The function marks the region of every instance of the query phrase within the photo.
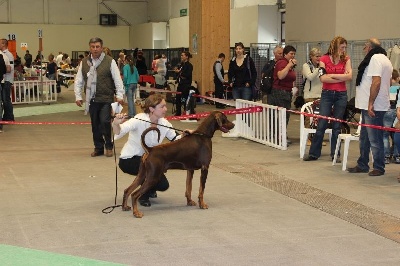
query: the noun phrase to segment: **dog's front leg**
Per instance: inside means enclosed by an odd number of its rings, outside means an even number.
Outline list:
[[[194,170],[187,170],[186,188],[185,196],[187,199],[187,205],[190,206],[196,206],[196,202],[194,202],[191,198],[192,186],[192,182],[193,178]]]
[[[208,209],[208,205],[205,203],[203,198],[204,194],[205,186],[208,174],[208,167],[203,167],[201,170],[200,186],[199,190],[199,194],[198,198],[199,202],[199,207],[202,209]]]

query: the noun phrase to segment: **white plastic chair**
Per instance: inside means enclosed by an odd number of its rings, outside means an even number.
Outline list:
[[[339,133],[334,156],[332,163],[332,165],[335,165],[337,161],[338,154],[342,139],[344,142],[343,154],[342,161],[342,171],[346,171],[349,147],[350,143],[350,141],[354,140],[355,141],[359,141],[361,126],[359,125],[355,134],[340,134]],[[362,116],[360,116],[360,123],[359,121],[360,125],[362,121]]]
[[[303,105],[301,109],[300,120],[300,158],[303,158],[304,156],[307,144],[307,140],[310,133],[311,134],[316,133],[316,129],[309,128],[305,127],[305,117],[302,113],[308,113],[313,114],[314,112],[312,107],[313,103],[314,102],[308,102]],[[326,129],[324,134],[329,134],[329,141],[331,141],[332,129]],[[311,125],[314,118],[309,116],[310,120],[310,125]]]

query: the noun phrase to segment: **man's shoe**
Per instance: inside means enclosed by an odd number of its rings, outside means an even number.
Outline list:
[[[400,164],[400,156],[396,156],[395,158],[395,162],[396,164]]]
[[[106,149],[106,154],[105,152],[106,157],[112,157],[113,155],[113,150],[111,149]]]
[[[383,174],[385,173],[378,170],[374,169],[367,174],[370,176],[378,176],[385,175]]]
[[[104,155],[104,151],[95,150],[91,153],[91,157],[95,157],[99,156]]]
[[[303,161],[313,161],[318,160],[318,158],[311,155],[309,155],[305,157],[304,156]]]
[[[349,168],[346,170],[350,173],[368,173],[369,170],[364,170],[359,167],[360,166],[354,166],[356,167]]]
[[[390,164],[390,157],[385,157],[385,164]]]
[[[139,199],[139,201],[140,205],[146,207],[150,207],[151,205],[151,203],[149,199]]]

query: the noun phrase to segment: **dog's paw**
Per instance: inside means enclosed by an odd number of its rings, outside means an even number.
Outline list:
[[[137,218],[142,218],[143,217],[143,213],[138,211],[134,212],[133,211],[133,215]]]
[[[187,203],[188,206],[196,206],[197,205],[196,202],[195,202],[192,200],[188,200]]]
[[[199,207],[202,209],[208,209],[208,205],[205,203],[201,203],[203,204],[199,203]]]
[[[129,206],[122,206],[122,211],[130,211],[131,209],[131,207]]]

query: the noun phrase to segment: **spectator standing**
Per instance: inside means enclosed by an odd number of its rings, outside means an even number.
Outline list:
[[[35,64],[36,64],[40,65],[44,58],[43,54],[41,54],[41,50],[40,52],[39,50],[35,58],[35,62],[34,60]]]
[[[283,50],[283,57],[276,62],[274,70],[273,79],[273,85],[271,93],[268,97],[268,103],[272,105],[286,108],[288,111],[291,107],[292,97],[292,92],[296,78],[296,73],[294,69],[297,64],[297,60],[295,58],[296,50],[292,45],[287,45]],[[286,112],[286,125],[288,124],[290,116],[290,112]],[[288,145],[290,142],[288,139]]]
[[[61,63],[63,60],[63,55],[62,51],[59,51],[59,53],[56,58],[55,60],[56,62],[57,67],[60,68],[61,68]]]
[[[223,63],[225,59],[225,55],[224,53],[220,53],[216,62],[214,63],[213,68],[214,77],[215,91],[215,97],[221,99],[223,99],[223,93],[224,93],[223,89],[223,85],[225,81],[224,78],[224,70]],[[216,108],[222,109],[225,108],[225,105],[220,103],[216,102]]]
[[[158,61],[160,57],[159,55],[155,55],[153,60],[152,63],[151,67],[152,69],[153,74],[157,74],[157,61]]]
[[[383,123],[384,127],[392,127],[396,117],[396,107],[399,88],[399,82],[400,78],[398,70],[393,69],[391,82],[390,93],[390,108],[385,114],[383,119]],[[385,131],[383,131],[384,144],[385,160],[385,164],[389,164],[392,158],[396,163],[400,163],[400,159],[396,145],[394,145],[394,132]],[[391,98],[394,93],[397,96],[393,99]],[[390,144],[390,137],[393,145]],[[391,91],[395,89],[395,93]]]
[[[320,115],[328,117],[332,116],[337,119],[343,119],[347,104],[347,94],[346,81],[352,80],[352,70],[350,58],[346,55],[347,40],[340,36],[336,36],[331,42],[327,53],[320,58],[319,76],[322,83],[323,83],[320,104]],[[328,119],[319,119],[316,133],[314,134],[308,156],[304,157],[303,161],[313,161],[318,159],[321,155],[324,134],[328,124]],[[332,122],[331,150],[330,155],[332,160],[333,159],[335,152],[338,135],[340,134],[341,128],[341,122]]]
[[[134,101],[137,88],[137,85],[139,80],[139,76],[137,68],[135,67],[133,59],[131,55],[127,55],[126,58],[126,63],[124,67],[123,68],[123,81],[125,88],[125,92],[128,102],[128,113],[129,117],[134,117],[136,114],[136,109]]]
[[[117,61],[117,64],[121,74],[122,76],[123,70],[123,69],[126,63],[125,60],[125,55],[122,51],[119,53],[119,57]]]
[[[309,58],[308,62],[303,64],[302,70],[302,74],[305,81],[303,89],[304,97],[305,102],[313,102],[321,97],[322,89],[322,83],[319,78],[318,74],[319,64],[320,66],[321,51],[317,48],[312,48],[309,53]]]
[[[383,126],[383,118],[385,114],[390,107],[389,90],[393,68],[391,62],[387,57],[386,51],[382,48],[379,40],[375,38],[371,38],[365,44],[363,50],[366,55],[358,68],[358,72],[356,82],[356,108],[361,109],[362,120],[364,124],[376,126]],[[369,127],[362,126],[360,133],[360,156],[357,161],[357,165],[352,168],[348,168],[348,173],[364,173],[368,172],[368,176],[380,176],[384,174],[385,170],[383,134],[383,130]],[[370,151],[372,152],[373,160],[373,170],[369,172],[369,158]]]
[[[0,49],[4,55],[8,58],[9,64],[7,68],[7,72],[4,76],[4,82],[2,85],[2,97],[3,111],[4,111],[2,119],[4,121],[14,121],[13,104],[12,106],[11,97],[11,91],[12,85],[14,81],[14,58],[12,54],[8,49],[8,40],[4,39],[0,39]]]
[[[249,101],[253,99],[253,90],[252,88],[255,84],[257,74],[253,59],[249,56],[245,54],[244,47],[243,43],[240,42],[235,44],[235,57],[233,57],[229,64],[228,77],[230,85],[233,89],[232,90],[232,95],[234,100],[239,99],[249,100]]]
[[[3,109],[2,104],[2,91],[3,81],[4,83],[3,77],[7,72],[6,60],[8,63],[8,58],[0,51],[0,89],[0,123],[2,120]],[[4,132],[3,131],[3,124],[0,124],[0,133]]]
[[[139,49],[137,53],[136,68],[138,69],[139,75],[147,75],[147,67],[144,56],[143,57],[143,52],[140,50]]]
[[[321,55],[321,51],[317,48],[312,48],[309,53],[309,58],[308,62],[304,63],[302,69],[302,73],[304,81],[303,82],[304,86],[303,87],[303,94],[305,103],[317,101],[321,97],[322,89],[322,83],[319,78],[318,72]],[[305,127],[310,127],[310,118],[306,116],[305,121]],[[311,140],[314,134],[310,134],[307,142],[307,146],[311,146]],[[325,140],[322,145],[326,146]]]
[[[283,48],[279,45],[274,48],[273,52],[274,56],[274,59],[269,60],[264,66],[262,70],[261,77],[262,80],[264,80],[264,76],[265,77],[269,78],[266,81],[265,87],[261,85],[262,99],[262,103],[270,104],[268,100],[268,95],[270,95],[272,91],[273,79],[273,75],[276,62],[282,58],[283,56]]]
[[[30,50],[26,50],[26,52],[24,56],[25,64],[26,67],[29,68],[31,67],[32,62],[33,58],[29,51]]]
[[[164,54],[157,60],[156,64],[157,72],[157,74],[161,75],[165,80],[166,72],[167,74],[167,69],[166,65],[167,59],[165,55]]]
[[[91,154],[92,157],[103,155],[105,150],[106,157],[112,157],[113,153],[112,149],[113,145],[111,137],[111,103],[114,102],[114,95],[120,104],[122,104],[124,91],[123,84],[117,64],[114,59],[103,52],[103,42],[101,38],[96,37],[89,40],[89,44],[91,55],[83,59],[80,66],[75,79],[75,88],[76,104],[82,108],[82,90],[85,84],[89,92],[90,105],[89,110],[91,121],[94,146],[94,150]]]
[[[182,108],[182,103],[183,103],[185,107],[185,111],[187,111],[186,108],[186,100],[188,99],[189,95],[190,88],[192,81],[193,66],[189,61],[192,56],[189,52],[190,51],[183,51],[181,54],[181,64],[179,69],[178,67],[175,71],[178,75],[177,79],[178,83],[177,91],[182,93],[180,94],[176,94],[176,111],[175,115],[178,116],[182,115],[181,114]]]
[[[47,65],[47,78],[50,80],[56,80],[56,76],[57,68],[56,62],[54,60],[54,55],[52,54],[51,53],[48,57],[48,61],[49,61]]]

